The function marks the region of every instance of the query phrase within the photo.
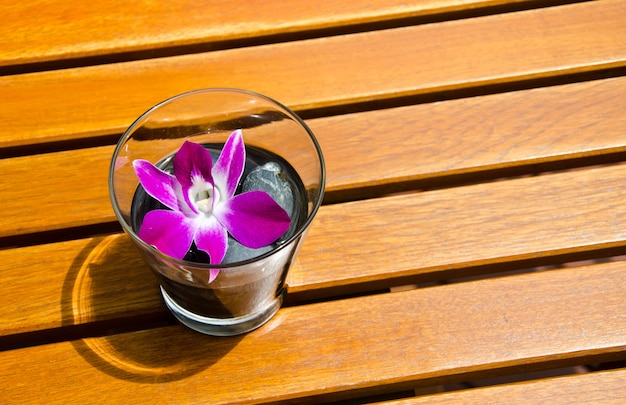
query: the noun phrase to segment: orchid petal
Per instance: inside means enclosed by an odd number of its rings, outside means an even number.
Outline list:
[[[209,276],[208,283],[210,283],[216,278],[220,271],[220,269],[210,269],[209,272]]]
[[[287,212],[274,201],[270,195],[263,191],[256,190],[238,194],[214,211],[214,215],[230,234],[242,244],[251,248],[258,248],[266,246],[274,242],[286,232],[289,228],[291,220]]]
[[[219,189],[223,199],[231,198],[234,194],[244,170],[246,155],[242,132],[241,130],[235,130],[229,137],[226,142],[212,171],[215,186]]]
[[[210,152],[201,145],[186,140],[175,156],[173,163],[175,177],[181,185],[183,198],[191,210],[197,215],[198,211],[190,199],[189,190],[195,183],[202,182],[213,184],[212,174],[211,176],[212,158]]]
[[[141,184],[148,195],[154,198],[167,207],[174,210],[178,210],[178,199],[176,191],[178,182],[175,177],[167,173],[145,160],[137,159],[132,164]]]
[[[193,220],[186,217],[183,212],[164,210],[152,210],[145,215],[138,236],[145,242],[150,245],[154,246],[160,251],[177,259],[183,259],[192,244],[195,229]]]
[[[214,216],[208,218],[204,217],[196,220],[199,224],[194,237],[197,248],[206,252],[209,256],[211,264],[219,264],[223,259],[228,246],[228,237],[226,229],[220,224]]]

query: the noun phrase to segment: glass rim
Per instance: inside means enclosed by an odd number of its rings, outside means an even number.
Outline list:
[[[307,230],[322,204],[325,190],[326,175],[325,162],[320,145],[313,133],[304,120],[288,107],[281,103],[269,97],[253,91],[226,87],[217,87],[215,88],[202,88],[181,93],[168,98],[152,106],[137,118],[124,132],[118,141],[114,150],[109,167],[108,178],[109,195],[115,215],[125,232],[137,243],[143,248],[147,249],[175,265],[202,270],[218,269],[222,270],[231,269],[235,270],[240,267],[271,257],[293,243]],[[119,153],[136,128],[148,115],[160,108],[182,98],[202,93],[237,93],[263,99],[275,105],[286,112],[290,118],[297,122],[307,133],[315,149],[320,165],[320,191],[318,196],[313,202],[313,206],[305,221],[298,227],[290,237],[278,246],[269,251],[249,259],[230,263],[210,264],[178,259],[164,253],[143,241],[134,231],[130,225],[124,218],[119,208],[114,190],[115,163]]]

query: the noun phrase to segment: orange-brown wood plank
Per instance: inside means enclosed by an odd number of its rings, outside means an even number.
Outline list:
[[[0,37],[6,40],[0,50],[0,66],[146,50],[155,48],[202,44],[209,50],[221,42],[331,28],[437,14],[502,5],[513,2],[505,0],[430,0],[426,1],[388,0],[359,0],[347,2],[336,0],[322,0],[312,3],[293,1],[266,0],[262,4],[252,1],[240,1],[227,5],[219,1],[187,1],[165,2],[152,1],[137,3],[109,0],[95,2],[43,0],[25,2],[4,2]]]
[[[604,250],[623,252],[626,247],[626,184],[626,164],[599,168],[347,203],[323,206],[316,218],[288,277],[289,299],[293,302],[385,288],[418,281],[442,280],[472,274],[483,274],[501,266],[506,269],[550,263],[554,261],[602,255]],[[9,305],[0,306],[0,328],[5,335],[164,311],[154,279],[125,235],[112,236],[0,251],[0,296],[9,298]]]
[[[134,247],[124,234],[114,235],[21,248],[0,250],[0,283],[8,283],[0,286],[3,304],[0,310],[0,337],[23,333],[110,320],[121,317],[131,318],[140,315],[147,316],[152,313],[165,312],[158,290],[156,279]],[[21,343],[26,343],[25,337]]]
[[[344,395],[353,396],[536,369],[599,361],[622,357],[626,341],[626,270],[624,261],[592,267],[545,272],[364,297],[281,309],[275,318],[263,327],[245,336],[232,338],[210,338],[178,326],[0,352],[0,374],[4,401],[60,403],[84,402],[98,396],[113,402],[136,403],[197,403],[226,404],[264,402],[310,397],[312,402]]]
[[[617,78],[469,98],[309,120],[308,123],[319,139],[326,158],[328,180],[326,186],[327,199],[345,199],[354,191],[385,185],[392,191],[401,183],[426,183],[433,178],[435,187],[439,178],[578,158],[626,151],[626,78]],[[362,162],[355,167],[355,160]]]
[[[314,224],[299,255],[298,266],[317,269],[309,274],[295,270],[289,279],[290,292],[302,298],[320,294],[320,290],[345,293],[355,289],[378,288],[398,283],[405,277],[424,281],[458,275],[466,268],[470,273],[485,270],[480,267],[512,262],[549,261],[554,257],[602,249],[626,249],[626,208],[622,208],[626,192],[626,185],[622,180],[626,174],[626,165],[613,166],[426,192],[402,195],[376,200],[367,200],[327,206]]]
[[[327,164],[327,191],[329,199],[346,199],[363,189],[379,188],[378,194],[387,190],[397,191],[404,183],[418,181],[436,181],[442,177],[625,151],[626,145],[626,77],[588,82],[361,113],[312,120],[308,122],[319,139]],[[5,214],[0,219],[0,237],[28,234],[44,231],[115,221],[108,194],[107,173],[113,147],[101,147],[0,160],[1,185],[0,202]]]
[[[0,77],[0,93],[5,101],[0,111],[0,147],[26,145],[122,132],[139,115],[157,102],[181,92],[204,87],[237,87],[257,91],[279,100],[297,110],[315,109],[371,101],[381,102],[396,97],[421,95],[453,90],[625,66],[626,62],[626,24],[626,2],[606,0],[410,27],[166,58],[20,75]]]
[[[626,403],[626,368],[609,371],[588,373],[540,380],[515,384],[510,384],[431,395],[403,400],[385,402],[384,405],[413,405],[426,404],[431,405],[457,403],[474,404],[495,403],[536,404],[579,404],[583,403],[620,405]]]

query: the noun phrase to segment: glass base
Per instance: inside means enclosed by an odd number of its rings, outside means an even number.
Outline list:
[[[247,333],[261,326],[271,319],[282,305],[282,295],[278,296],[270,305],[260,311],[247,315],[235,318],[214,318],[202,316],[189,311],[177,304],[167,293],[161,286],[160,289],[166,305],[176,318],[184,325],[198,332],[209,335],[216,336],[232,336]]]

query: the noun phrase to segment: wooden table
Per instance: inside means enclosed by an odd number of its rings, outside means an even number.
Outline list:
[[[3,3],[0,24],[0,206],[0,403],[140,403],[349,403],[579,403],[626,402],[626,261],[626,190],[626,1],[431,0],[425,1],[354,0],[201,2],[41,1]],[[323,147],[328,176],[325,202],[289,275],[287,303],[267,325],[247,335],[231,338],[206,337],[177,324],[162,303],[155,280],[116,222],[108,197],[108,167],[115,143],[135,118],[157,102],[179,93],[204,87],[237,87],[259,92],[285,103],[306,119]]]

